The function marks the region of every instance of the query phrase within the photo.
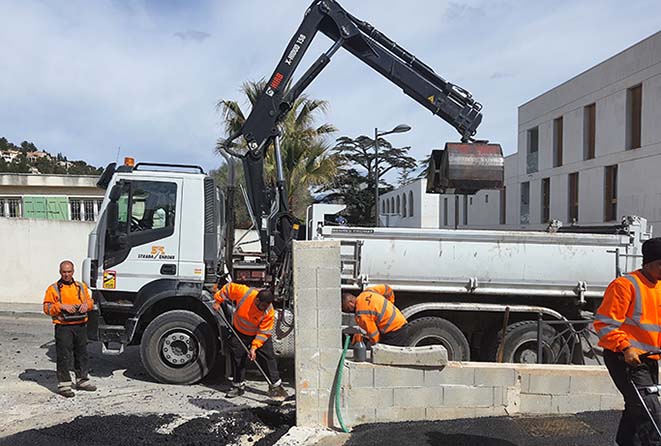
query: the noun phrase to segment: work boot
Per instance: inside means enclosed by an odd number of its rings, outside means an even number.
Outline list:
[[[269,386],[269,390],[268,393],[269,397],[274,398],[281,399],[285,399],[289,396],[287,392],[281,384],[280,385],[274,386]]]
[[[83,379],[85,380],[78,381],[76,385],[76,389],[78,390],[89,391],[96,391],[97,387],[91,383],[89,379]]]
[[[75,394],[71,388],[70,382],[69,384],[62,385],[62,384],[58,385],[58,394],[67,398],[70,398],[75,396]]]
[[[234,386],[231,390],[226,393],[225,397],[229,399],[230,399],[241,396],[245,393],[245,386],[243,385],[237,385],[239,386]]]

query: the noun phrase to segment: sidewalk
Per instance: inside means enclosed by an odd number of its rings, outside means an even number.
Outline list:
[[[19,314],[43,314],[42,304],[38,303],[16,303],[0,302],[0,314],[10,314],[14,313]]]

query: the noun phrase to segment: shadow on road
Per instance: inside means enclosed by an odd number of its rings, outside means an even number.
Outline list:
[[[428,444],[430,446],[446,446],[450,445],[455,446],[473,446],[477,445],[490,446],[520,446],[507,440],[477,435],[465,434],[448,434],[440,432],[427,432]]]

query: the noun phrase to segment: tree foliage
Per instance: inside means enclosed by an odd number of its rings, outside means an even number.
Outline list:
[[[5,137],[0,137],[0,152],[18,152],[12,161],[8,162],[0,157],[0,172],[15,173],[65,174],[78,175],[99,175],[103,169],[89,165],[84,161],[80,160],[74,161],[70,161],[60,152],[54,157],[44,151],[45,155],[37,156],[42,151],[35,146],[32,142],[25,141],[21,142],[18,146],[10,142]]]
[[[290,209],[299,218],[304,216],[305,210],[312,200],[310,192],[311,187],[327,184],[336,175],[339,158],[331,152],[331,147],[327,140],[328,135],[336,131],[335,127],[327,123],[316,125],[319,116],[326,112],[328,105],[327,101],[311,98],[302,94],[294,103],[292,109],[281,123],[281,150],[284,174]],[[223,99],[217,104],[222,117],[225,134],[230,135],[241,129],[247,116],[237,101]],[[265,88],[266,82],[262,80],[257,82],[245,82],[241,90],[251,107],[254,105],[260,92]],[[275,166],[274,151],[271,147],[266,150],[265,165],[265,181],[275,182]],[[244,140],[233,143],[232,148],[238,151],[246,151]],[[242,197],[237,197],[237,202],[242,201]],[[219,151],[221,140],[216,147]],[[236,213],[240,214],[242,210],[238,209]]]

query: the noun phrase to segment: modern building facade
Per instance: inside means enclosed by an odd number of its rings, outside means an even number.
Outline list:
[[[640,215],[656,227],[655,234],[661,233],[661,185],[658,180],[661,170],[661,31],[519,107],[518,114],[518,151],[505,159],[505,188],[501,191],[483,191],[471,197],[459,197],[456,213],[454,196],[434,196],[436,201],[421,197],[416,205],[436,207],[435,211],[414,208],[413,213],[424,215],[437,213],[436,221],[423,222],[419,227],[455,227],[492,227],[502,225],[513,228],[531,229],[544,228],[553,219],[587,225],[617,223],[625,215]],[[391,197],[401,196],[408,185],[383,196],[381,210]],[[389,225],[394,226],[399,220],[390,216]]]
[[[97,176],[28,174],[0,173],[0,217],[84,221],[96,221],[103,198],[103,191],[96,186]]]

